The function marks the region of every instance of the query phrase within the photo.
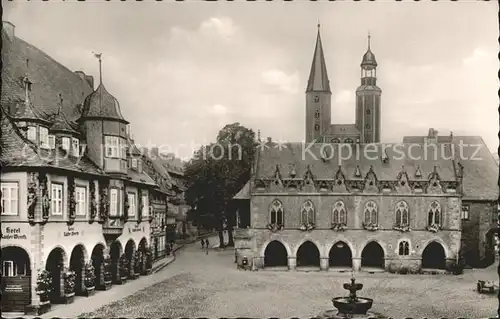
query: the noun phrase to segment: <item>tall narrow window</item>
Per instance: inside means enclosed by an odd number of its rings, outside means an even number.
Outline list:
[[[72,147],[73,156],[79,156],[79,140],[77,138],[73,138],[71,139]]]
[[[49,142],[49,138],[48,129],[44,127],[41,127],[39,128],[40,132],[40,147],[43,148],[47,149],[50,148]]]
[[[430,205],[430,206],[428,214],[428,226],[440,226],[441,224],[441,207],[439,203],[435,201]]]
[[[367,224],[371,224],[376,225],[378,221],[378,211],[376,203],[372,201],[370,201],[365,204],[364,213],[364,223]]]
[[[118,216],[118,190],[116,189],[111,189],[110,192],[110,216]]]
[[[83,216],[85,216],[87,212],[86,209],[86,187],[76,187],[76,215]]]
[[[142,206],[143,204],[142,211],[142,216],[144,217],[148,217],[149,215],[149,206],[148,195],[142,195]]]
[[[405,201],[401,201],[396,204],[395,210],[396,214],[396,225],[401,226],[405,226],[409,225],[409,210],[408,205]]]
[[[27,139],[31,141],[36,143],[37,139],[37,131],[36,126],[28,126],[27,135]]]
[[[337,201],[334,205],[332,215],[332,224],[346,224],[347,222],[345,205],[343,201]]]
[[[49,148],[51,149],[55,149],[55,136],[53,135],[49,135],[48,138]]]
[[[278,200],[274,200],[271,205],[270,210],[270,223],[273,224],[284,226],[284,214],[283,207],[282,203]]]
[[[313,204],[310,200],[306,200],[308,201],[305,201],[302,207],[301,214],[301,223],[304,224],[314,224],[315,222],[315,213]]]
[[[68,153],[70,149],[70,138],[66,137],[62,137],[61,144],[63,149],[67,151]]]
[[[470,216],[469,215],[469,206],[467,205],[462,205],[461,219],[464,220],[469,220]]]
[[[2,203],[1,211],[1,215],[7,215],[11,216],[18,215],[18,182],[1,182],[1,205]]]
[[[133,216],[137,216],[137,212],[136,203],[135,199],[136,199],[135,193],[128,193],[129,212],[129,218]]]
[[[319,118],[320,116],[320,112],[317,110],[315,113],[315,118]]]
[[[60,216],[63,215],[63,185],[61,184],[57,184],[53,183],[51,186],[52,192],[52,201],[51,205],[52,209],[52,215],[56,215]]]
[[[398,254],[401,256],[408,256],[410,251],[409,246],[409,242],[407,241],[401,241],[399,244]]]

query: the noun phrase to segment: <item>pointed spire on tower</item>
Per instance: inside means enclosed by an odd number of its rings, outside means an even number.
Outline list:
[[[306,92],[315,91],[322,91],[331,92],[330,89],[323,49],[322,44],[320,32],[320,24],[318,20],[318,28],[316,44],[310,74]]]
[[[369,30],[368,35],[368,50],[370,50],[370,43],[371,35]]]
[[[102,61],[101,59],[102,53],[97,53],[93,52],[95,57],[98,59],[99,63],[99,74],[100,84],[102,84]]]

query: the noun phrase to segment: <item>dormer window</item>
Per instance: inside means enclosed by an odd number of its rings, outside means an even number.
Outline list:
[[[62,149],[63,149],[68,152],[69,152],[70,148],[70,138],[66,137],[62,137],[61,143]]]
[[[55,137],[54,135],[50,135],[48,136],[48,140],[49,148],[51,149],[55,149]]]
[[[40,135],[40,147],[45,149],[50,148],[49,145],[49,138],[48,129],[44,127],[40,127],[39,129]]]
[[[138,168],[137,169],[139,173],[142,173],[142,169],[143,165],[141,164],[143,164],[141,160],[137,160],[138,164]]]
[[[134,158],[132,159],[131,160],[131,166],[132,168],[137,170],[138,168],[138,160]]]
[[[73,155],[75,156],[79,156],[79,140],[76,138],[72,138],[71,143],[72,141],[72,147]]]
[[[37,137],[37,131],[35,126],[28,126],[27,132],[27,136],[28,140],[29,140],[36,143]]]

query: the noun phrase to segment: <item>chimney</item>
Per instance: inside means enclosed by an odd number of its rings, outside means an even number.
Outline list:
[[[82,71],[75,71],[74,73],[79,76],[82,80],[85,80],[85,73]]]
[[[94,80],[93,76],[87,75],[86,74],[85,79],[88,83],[92,89],[93,91],[94,89]]]
[[[2,29],[7,35],[12,42],[14,40],[15,32],[15,25],[10,22],[6,21],[2,21]]]

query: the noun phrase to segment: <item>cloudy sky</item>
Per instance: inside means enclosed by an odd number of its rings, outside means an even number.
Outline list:
[[[40,3],[19,1],[14,3],[4,3],[4,19],[16,24],[16,35],[36,46],[72,70],[82,70],[98,79],[98,63],[91,52],[103,52],[103,76],[106,87],[120,102],[123,114],[131,123],[131,130],[137,143],[165,144],[182,156],[190,156],[193,148],[214,140],[218,130],[228,123],[238,122],[276,140],[299,141],[304,140],[305,90],[311,64],[319,19],[332,93],[332,123],[354,123],[354,92],[360,81],[360,61],[366,49],[368,31],[372,34],[372,49],[378,60],[378,84],[382,90],[382,141],[401,142],[403,135],[423,135],[431,126],[447,136],[452,130],[455,135],[481,135],[492,151],[498,147],[498,58],[498,37],[497,6],[495,2],[370,3],[340,2],[325,3],[319,2],[202,3],[197,1],[179,3],[115,2],[58,2]]]

